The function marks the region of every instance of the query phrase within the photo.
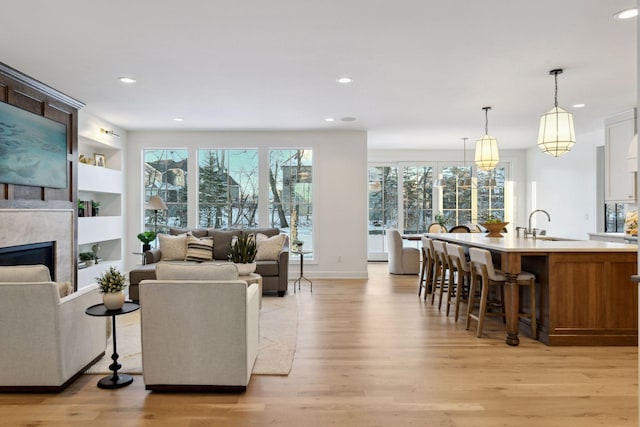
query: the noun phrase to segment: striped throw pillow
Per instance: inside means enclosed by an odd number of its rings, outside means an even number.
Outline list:
[[[211,261],[213,253],[213,240],[209,238],[202,238],[202,239],[192,236],[187,236],[187,244],[186,261],[195,261],[199,262],[206,261]]]

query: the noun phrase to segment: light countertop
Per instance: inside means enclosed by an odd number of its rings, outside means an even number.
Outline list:
[[[485,233],[427,233],[426,236],[436,239],[448,241],[453,243],[466,244],[483,248],[505,252],[583,252],[638,252],[638,246],[634,244],[616,243],[592,240],[550,240],[554,238],[550,236],[542,236],[536,239],[519,237],[509,233],[505,233],[502,238],[488,238]]]

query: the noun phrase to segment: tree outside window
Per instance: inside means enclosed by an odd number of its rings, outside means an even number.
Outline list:
[[[313,249],[313,212],[312,208],[313,188],[313,151],[306,149],[271,149],[270,154],[269,187],[269,218],[270,226],[279,228],[290,235],[297,235],[297,239],[304,242],[304,249]]]
[[[404,218],[403,229],[404,233],[411,233],[413,234],[426,232],[429,225],[432,221],[433,211],[432,197],[433,189],[433,168],[430,166],[406,166],[403,172],[403,188]]]
[[[368,253],[381,253],[385,252],[385,239],[384,230],[388,228],[398,228],[398,175],[397,168],[392,166],[373,166],[368,168],[368,200],[369,198],[368,249]]]
[[[492,216],[505,220],[505,167],[498,167],[491,171],[486,171],[478,170],[478,186],[477,204],[478,208],[478,221],[480,222],[485,218]]]
[[[468,184],[470,180],[472,172],[471,167],[451,166],[442,168],[442,177],[443,181],[442,192],[442,212],[447,220],[447,227],[449,228],[456,225],[460,225],[472,222],[472,186]]]
[[[144,169],[144,201],[145,207],[151,196],[158,195],[162,198],[169,209],[157,211],[159,233],[168,233],[168,227],[187,227],[187,201],[188,193],[187,178],[188,170],[187,166],[188,154],[187,149],[145,149],[143,153]],[[145,210],[144,224],[146,230],[154,230],[156,213],[152,210]]]
[[[198,221],[200,227],[209,228],[220,228],[227,227],[234,228],[257,227],[257,221],[259,188],[258,183],[258,150],[254,149],[239,150],[211,149],[200,149],[198,153],[199,185],[198,190]]]

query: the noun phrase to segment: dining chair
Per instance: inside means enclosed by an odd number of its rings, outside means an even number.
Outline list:
[[[423,287],[425,291],[424,296],[425,301],[427,298],[427,294],[432,292],[432,284],[435,264],[433,252],[431,246],[431,239],[425,236],[421,237],[422,245],[421,251],[422,255],[422,263],[420,276],[418,286],[419,284],[419,289],[418,296],[420,296]]]

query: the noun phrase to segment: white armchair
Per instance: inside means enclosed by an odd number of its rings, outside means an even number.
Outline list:
[[[102,302],[97,285],[86,287],[61,299],[57,283],[51,281],[48,269],[42,265],[30,266],[0,266],[0,311],[2,317],[0,327],[0,391],[5,392],[57,392],[62,390],[105,354],[107,340],[105,319],[88,317],[84,312],[87,307]]]
[[[238,280],[237,268],[232,263],[184,265],[159,262],[156,268],[156,280],[142,280],[140,284],[143,377],[147,390],[168,390],[201,391],[213,390],[242,391],[246,390],[259,349],[259,289],[257,284],[248,285],[245,281]]]
[[[403,247],[402,237],[397,229],[388,229],[386,232],[387,236],[388,250],[388,265],[390,274],[409,275],[418,275],[420,270],[420,251],[418,248],[410,247]]]

